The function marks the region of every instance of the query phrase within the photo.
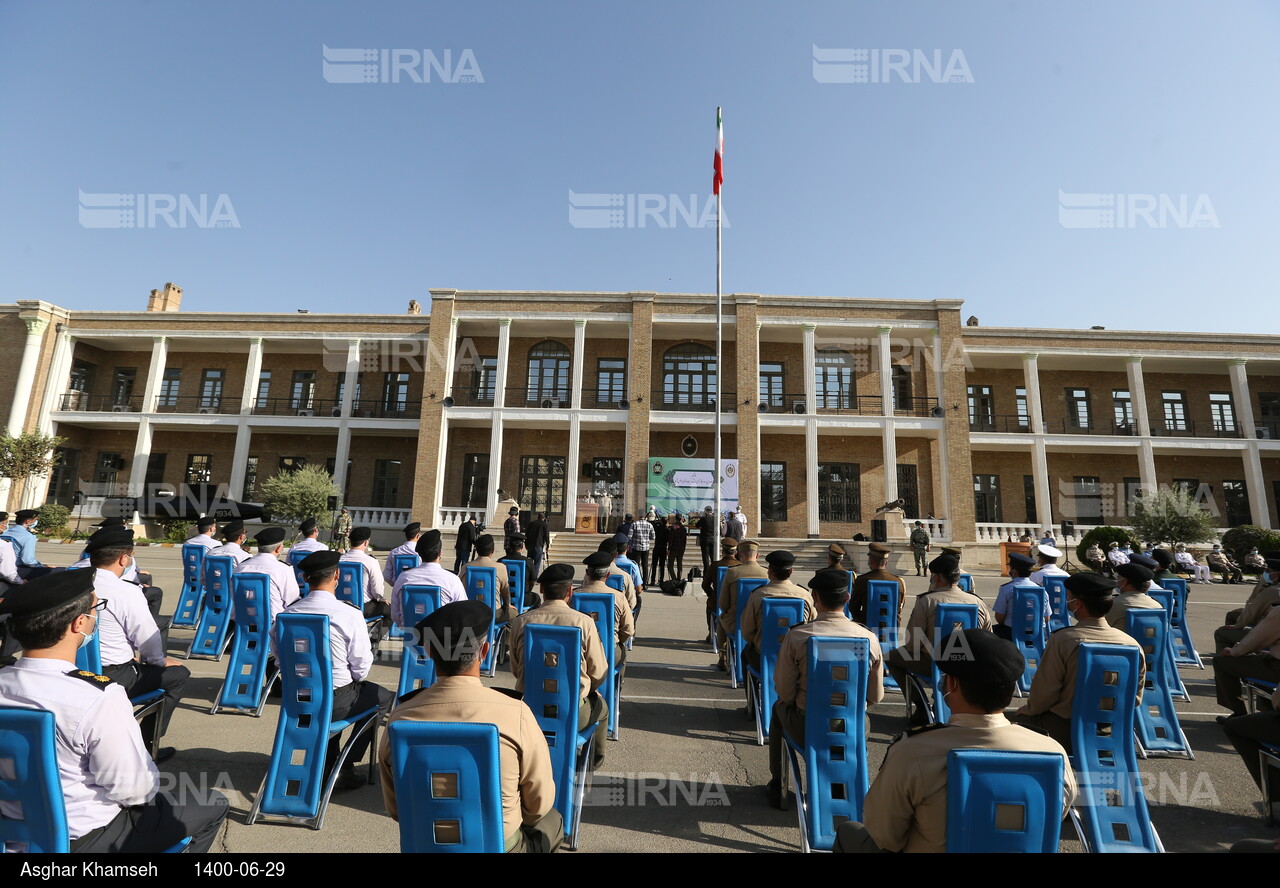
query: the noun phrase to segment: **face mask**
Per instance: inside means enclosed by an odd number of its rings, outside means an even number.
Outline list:
[[[77,633],[82,635],[82,639],[78,647],[81,649],[85,648],[93,639],[96,635],[98,627],[98,621],[95,613],[93,629],[87,636],[84,632]]]
[[[33,521],[32,522],[29,527],[32,531],[33,530],[37,527],[39,523],[38,519]]]

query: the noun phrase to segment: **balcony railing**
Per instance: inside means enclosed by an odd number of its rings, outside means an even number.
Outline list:
[[[617,388],[593,389],[582,389],[581,404],[584,408],[607,409],[628,409],[628,398],[625,391],[619,392]]]
[[[1093,421],[1088,426],[1080,425],[1077,421],[1069,419],[1062,419],[1054,430],[1066,434],[1101,435],[1118,435],[1131,436],[1137,434],[1136,424],[1128,423],[1118,423],[1113,420],[1108,422],[1100,421]]]
[[[1280,421],[1272,420],[1257,420],[1254,424],[1254,436],[1259,439],[1266,439],[1275,440],[1280,439]]]
[[[1215,420],[1209,423],[1186,420],[1163,420],[1152,423],[1152,435],[1162,437],[1180,437],[1235,438],[1243,437],[1243,430],[1237,422],[1223,422]]]
[[[805,393],[777,393],[762,394],[758,408],[760,412],[780,414],[804,414],[808,413]]]
[[[842,414],[849,415],[884,416],[883,399],[877,395],[856,395],[837,393],[819,394],[816,399],[817,413],[822,414]]]
[[[938,399],[934,397],[913,397],[911,398],[895,398],[894,407],[894,414],[898,416],[933,417],[940,417],[941,413],[938,409]]]
[[[178,397],[168,396],[157,397],[153,410],[157,413],[180,414],[238,414],[240,410],[240,398],[193,396]]]
[[[333,399],[309,398],[269,398],[254,400],[253,415],[320,417],[336,418],[341,416],[341,401]],[[350,414],[351,418],[416,419],[420,416],[420,405],[415,402],[401,401],[384,402],[366,399],[353,402]]]
[[[58,409],[63,411],[133,413],[140,412],[142,399],[140,395],[121,397],[113,395],[94,395],[78,391],[68,391],[61,396]]]
[[[969,425],[971,432],[1030,433],[1029,417],[1014,415],[997,415],[991,416],[971,418]]]
[[[705,412],[715,412],[718,402],[722,413],[736,412],[737,407],[736,394],[731,392],[715,393],[669,391],[664,389],[657,389],[650,392],[650,409],[656,411]]]
[[[572,405],[571,393],[568,387],[561,389],[553,388],[547,389],[531,388],[527,386],[505,387],[504,392],[504,405],[508,407],[521,408],[560,408],[567,409]]]

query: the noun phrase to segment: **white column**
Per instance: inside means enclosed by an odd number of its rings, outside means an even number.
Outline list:
[[[815,325],[805,324],[803,328],[803,365],[806,412],[810,414],[816,413],[816,374]]]
[[[230,499],[234,501],[240,500],[244,491],[252,432],[247,420],[241,419],[237,428],[236,439],[233,452],[228,494]]]
[[[494,400],[494,410],[497,411],[505,405],[505,388],[507,384],[507,376],[510,340],[511,318],[499,319],[499,337]],[[491,460],[491,469],[493,465]]]
[[[257,394],[263,354],[263,340],[259,338],[249,339],[249,349],[241,398],[240,411],[242,415],[252,414],[254,404]],[[236,496],[240,495],[237,489]]]
[[[1269,500],[1260,458],[1259,447],[1255,432],[1254,416],[1247,376],[1246,360],[1239,359],[1228,362],[1232,386],[1234,414],[1242,430],[1241,434],[1246,442],[1246,449],[1243,454],[1252,520],[1255,525],[1270,528],[1270,517]]]
[[[492,524],[497,506],[502,459],[503,435],[503,416],[501,411],[494,410],[491,431],[491,441],[489,451],[489,467],[488,490],[486,501],[485,523]],[[500,356],[500,366],[502,361]]]
[[[1036,435],[1041,435],[1045,433],[1038,373],[1038,353],[1027,353],[1022,356],[1027,403],[1031,432]]]
[[[890,336],[892,328],[887,326],[877,327],[878,340],[877,347],[877,355],[880,377],[880,393],[882,400],[882,410],[884,416],[894,416],[894,408]]]
[[[1034,498],[1037,521],[1041,528],[1053,528],[1053,504],[1047,460],[1047,453],[1043,438],[1037,435],[1034,439],[1031,454],[1032,470],[1034,485]]]
[[[1153,443],[1151,437],[1145,437],[1140,442],[1139,462],[1140,480],[1143,494],[1154,493],[1158,488],[1158,484],[1154,456]]]
[[[578,479],[580,475],[579,457],[580,451],[581,416],[576,410],[570,414],[568,453],[565,474],[565,530],[571,532],[575,531],[578,489]]]
[[[339,426],[335,451],[334,483],[339,491],[341,499],[345,502],[345,496],[342,495],[346,488],[347,473],[348,469],[347,465],[350,453],[351,430],[349,425],[344,419]]]
[[[1144,437],[1149,437],[1151,433],[1147,403],[1144,384],[1141,356],[1129,356],[1126,364],[1131,401],[1135,423],[1138,435]]]
[[[580,409],[582,405],[582,387],[584,375],[585,347],[585,337],[586,319],[575,319],[574,346],[572,371],[571,405],[573,409]],[[574,526],[571,522],[568,527],[571,531]],[[576,446],[571,443],[571,447]]]
[[[878,339],[877,354],[880,376],[880,384],[883,414],[886,418],[882,436],[884,471],[884,494],[886,502],[898,499],[896,439],[896,430],[893,418],[894,414],[893,386],[890,356],[890,341],[891,327],[883,326],[877,328]]]
[[[359,377],[360,359],[360,339],[349,339],[348,344],[348,353],[345,367],[343,393],[340,409],[341,416],[344,420],[351,416],[355,393]],[[335,481],[341,491],[343,482],[338,479],[338,473],[345,477],[345,460],[340,460],[335,467]]]
[[[812,417],[806,421],[806,477],[807,537],[816,538],[820,536],[818,500],[818,448],[817,419]]]
[[[160,390],[167,363],[167,338],[162,336],[154,337],[149,368],[140,411],[145,414],[155,411],[156,399]]]
[[[756,469],[745,478],[739,475],[739,486],[748,485],[754,489],[753,499],[755,506],[753,513],[748,516],[750,523],[749,527],[756,528],[756,536],[760,537],[761,519],[761,480],[759,467],[763,461],[761,423],[758,418],[755,424],[755,437]],[[760,347],[762,324],[757,321],[756,349],[754,357],[756,367],[760,366]],[[759,383],[759,377],[757,373],[757,404],[760,400]]]
[[[128,495],[134,497],[144,496],[145,490],[145,481],[152,445],[152,431],[149,419],[144,415],[139,418],[134,450],[132,459],[128,489]]]
[[[451,326],[448,344],[444,350],[444,370],[443,377],[445,390],[444,394],[449,395],[453,394],[455,380],[454,380],[457,346],[458,317],[451,317],[450,322]],[[470,354],[474,355],[474,348]]]
[[[951,507],[949,452],[947,441],[946,420],[940,423],[938,435],[938,452],[936,461],[939,471],[939,488],[941,492],[941,502],[935,505],[935,513],[946,517],[950,523],[952,518]],[[935,382],[934,387],[940,408],[945,411],[948,406],[945,399],[944,374],[946,362],[939,329],[933,329],[933,367]],[[963,372],[963,366],[957,369]]]
[[[7,426],[9,434],[15,436],[22,434],[24,430],[43,334],[48,322],[39,318],[22,318],[27,328],[27,334],[19,367]]]
[[[54,349],[38,419],[40,432],[46,435],[52,434],[53,423],[50,415],[60,407],[62,395],[66,392],[71,360],[74,343],[69,333],[64,329],[59,335]]]

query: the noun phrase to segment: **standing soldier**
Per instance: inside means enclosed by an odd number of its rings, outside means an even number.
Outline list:
[[[337,521],[333,536],[333,541],[336,549],[341,552],[345,552],[349,545],[349,535],[352,529],[352,520],[348,510],[344,506]]]
[[[928,564],[927,554],[930,550],[931,540],[929,533],[925,530],[921,521],[916,521],[909,540],[913,550],[915,567],[918,576],[927,576]]]

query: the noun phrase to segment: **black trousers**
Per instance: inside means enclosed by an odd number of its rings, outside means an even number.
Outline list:
[[[633,550],[631,553],[639,568],[643,584],[646,585],[651,585],[649,550]]]
[[[161,588],[150,585],[142,585],[141,588],[149,610],[153,618],[159,623],[160,619],[159,613],[164,594]]]
[[[667,553],[665,547],[653,549],[652,557],[651,580],[654,585],[661,584],[665,578],[666,572]]]
[[[1214,678],[1216,687],[1217,703],[1237,715],[1245,715],[1247,711],[1243,697],[1242,678],[1256,678],[1271,682],[1280,682],[1280,660],[1268,654],[1252,653],[1241,656],[1215,656],[1213,662]]]
[[[364,603],[363,614],[366,618],[382,617],[382,621],[374,625],[370,632],[370,638],[371,644],[376,645],[384,638],[389,629],[391,617],[390,606],[385,602],[371,600]]]
[[[1245,716],[1229,719],[1223,723],[1223,729],[1228,739],[1239,754],[1255,783],[1262,789],[1259,749],[1262,743],[1275,744],[1280,743],[1280,712],[1269,710]],[[1273,798],[1265,801],[1280,801],[1280,774],[1272,772],[1270,787]]]
[[[368,680],[351,683],[335,690],[332,711],[332,720],[341,721],[376,706],[379,711],[375,717],[380,719],[385,716],[395,699],[393,692]],[[348,761],[353,763],[362,760],[372,740],[373,731],[366,731],[353,747]],[[341,734],[337,734],[330,740],[327,752],[327,770],[336,759],[341,749]]]
[[[191,674],[188,668],[182,665],[172,666],[145,665],[132,660],[128,663],[104,666],[103,673],[122,686],[131,698],[161,688],[166,691],[166,697],[158,715],[160,719],[160,737],[166,733],[173,713],[182,697],[185,685]],[[154,736],[157,714],[145,718],[141,726],[144,739],[149,743]]]
[[[40,566],[36,567],[30,566],[19,566],[17,570],[19,577],[26,581],[46,575],[62,568],[57,568],[46,566]]]
[[[673,551],[669,551],[667,557],[667,568],[671,579],[676,580],[680,579],[683,575],[683,553],[678,554]]]
[[[228,801],[220,791],[210,789],[204,799],[196,792],[193,800],[174,804],[164,792],[145,805],[125,808],[107,825],[93,831],[70,843],[70,851],[77,853],[161,853],[189,836],[193,838],[185,853],[207,853],[227,817]]]

